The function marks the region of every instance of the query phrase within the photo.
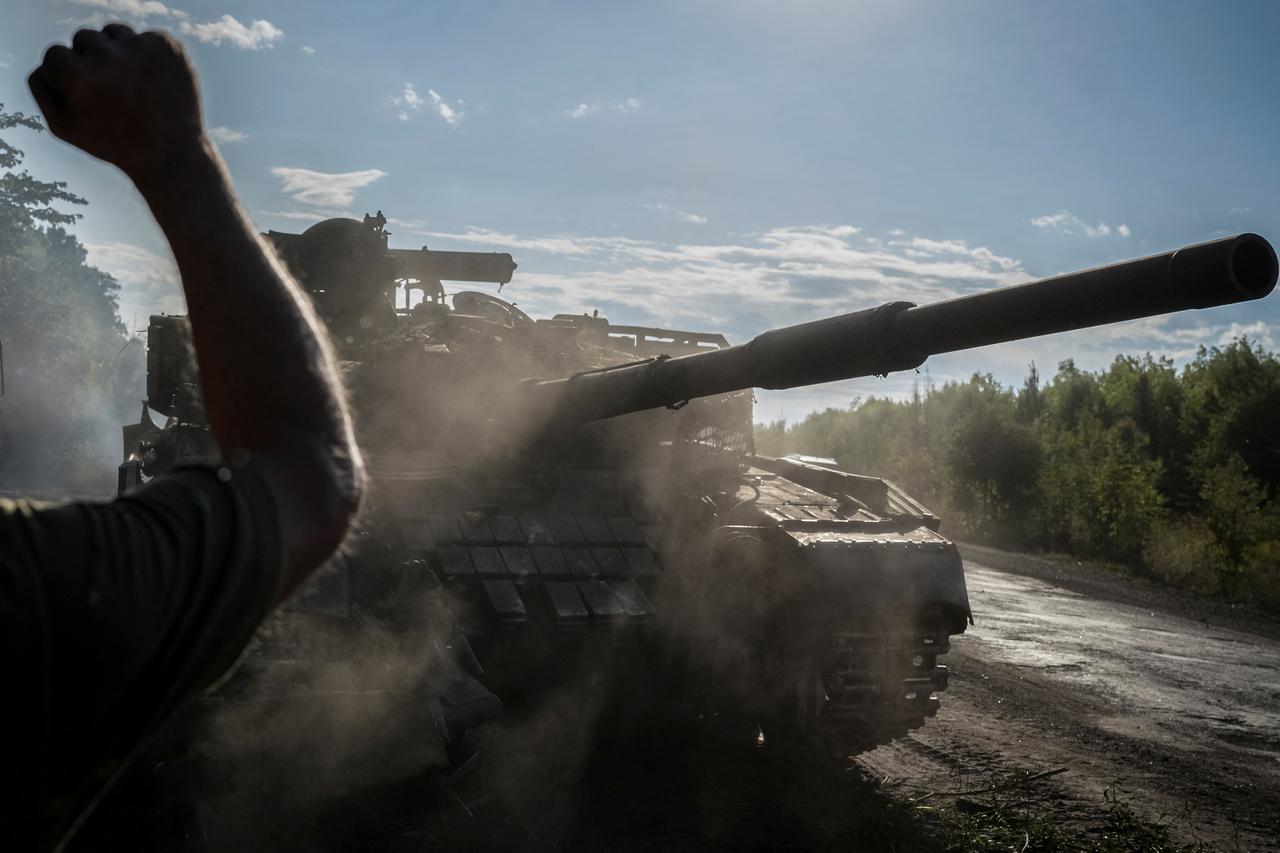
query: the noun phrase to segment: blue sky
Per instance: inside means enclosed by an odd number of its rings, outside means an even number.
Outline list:
[[[393,245],[512,251],[521,267],[504,294],[535,315],[596,309],[615,321],[724,331],[737,342],[768,328],[901,298],[922,302],[1150,253],[1244,229],[1280,239],[1280,64],[1274,47],[1280,4],[799,2],[543,3],[324,2],[317,0],[34,0],[10,5],[0,37],[0,99],[11,109],[34,109],[22,81],[49,42],[68,38],[78,23],[119,19],[182,33],[203,79],[208,118],[247,206],[262,229],[299,230],[321,216],[382,210],[392,219]],[[64,179],[91,202],[77,231],[96,263],[122,280],[125,321],[143,325],[150,310],[182,310],[160,233],[123,177],[46,137],[16,136],[33,174]],[[980,370],[1017,383],[1032,359],[1047,371],[1067,356],[1092,369],[1107,365],[1117,352],[1157,352],[1180,359],[1243,331],[1273,348],[1280,297],[1264,303],[1145,321],[930,359],[931,378],[938,383]],[[758,418],[797,417],[813,408],[910,389],[911,374],[761,396]]]

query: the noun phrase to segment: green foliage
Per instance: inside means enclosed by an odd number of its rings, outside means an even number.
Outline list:
[[[1107,428],[1096,414],[1082,415],[1072,430],[1049,422],[1040,428],[1046,457],[1039,483],[1039,502],[1034,533],[1040,544],[1077,554],[1118,561],[1133,561],[1140,558],[1146,535],[1159,510],[1161,501],[1157,486],[1161,463],[1149,457],[1146,436],[1128,419]]]
[[[1148,354],[1140,358],[1129,356],[1117,356],[1110,369],[1098,377],[1106,413],[1114,420],[1128,419],[1146,439],[1149,456],[1161,463],[1159,488],[1168,501],[1185,505],[1190,489],[1187,470],[1187,445],[1181,426],[1183,391],[1172,361],[1167,358],[1155,359]]]
[[[1272,413],[1280,410],[1280,359],[1242,338],[1227,346],[1203,349],[1183,371],[1165,358],[1120,356],[1101,373],[1087,373],[1068,360],[1046,384],[1033,364],[1023,385],[1014,391],[981,374],[901,401],[874,399],[856,402],[848,409],[815,413],[794,426],[778,422],[757,428],[757,447],[766,455],[799,452],[831,456],[847,469],[892,479],[944,516],[952,533],[994,543],[1048,549],[1126,564],[1196,591],[1219,592],[1280,607],[1280,434],[1273,428]]]
[[[83,199],[69,192],[64,182],[45,182],[32,177],[25,169],[19,172],[12,171],[22,162],[25,153],[0,137],[0,169],[5,170],[0,176],[0,263],[11,260],[20,249],[29,231],[39,223],[52,226],[68,225],[76,221],[80,215],[60,211],[53,206],[60,203],[79,205],[86,204]],[[6,113],[0,102],[0,131],[21,128],[40,132],[44,128],[37,118],[20,113]]]
[[[1015,406],[1015,416],[1020,423],[1031,424],[1038,420],[1045,411],[1046,403],[1041,388],[1039,371],[1033,361],[1029,366],[1028,375],[1021,390],[1017,395]]]
[[[1265,492],[1260,483],[1254,480],[1240,455],[1233,452],[1227,455],[1221,464],[1204,470],[1202,474],[1200,495],[1203,501],[1204,519],[1224,550],[1227,561],[1235,568],[1242,563],[1245,549],[1260,538],[1265,526],[1263,511]]]
[[[786,456],[787,426],[785,420],[778,420],[767,424],[757,424],[754,433],[755,451],[761,455],[775,457]]]
[[[1221,546],[1201,517],[1179,517],[1160,521],[1151,527],[1144,548],[1143,562],[1153,576],[1171,585],[1197,593],[1214,593],[1221,589],[1221,569],[1227,562]]]
[[[124,351],[127,337],[117,315],[117,283],[108,275],[86,264],[85,248],[64,227],[80,217],[59,207],[86,203],[60,182],[42,181],[17,168],[24,153],[6,140],[0,142],[0,229],[0,340],[3,344],[6,394],[0,402],[0,485],[7,488],[61,488],[102,491],[110,489],[113,457],[118,455],[118,426],[133,408],[124,402],[137,393],[138,353]],[[5,113],[0,104],[0,130],[42,131],[39,120],[17,113]]]
[[[951,506],[965,515],[968,527],[986,538],[996,535],[999,530],[1022,519],[1029,498],[1034,488],[1040,463],[1040,448],[1030,428],[1016,421],[1017,408],[1013,394],[1001,388],[990,375],[974,375],[958,397],[950,417],[951,425],[944,448],[943,458],[950,483]]]
[[[1280,481],[1280,435],[1274,426],[1274,414],[1280,410],[1280,360],[1245,339],[1239,339],[1224,348],[1201,349],[1182,377],[1185,401],[1181,417],[1183,435],[1195,438],[1189,462],[1194,481],[1202,484],[1212,469],[1224,465],[1233,454],[1238,454],[1248,468],[1249,475],[1264,485],[1272,498]]]

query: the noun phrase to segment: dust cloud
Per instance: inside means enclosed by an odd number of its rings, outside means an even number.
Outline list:
[[[116,467],[122,460],[121,425],[136,421],[143,394],[145,361],[142,343],[134,339],[118,349],[102,350],[92,363],[69,360],[50,355],[46,342],[32,342],[29,336],[12,336],[3,342],[4,395],[0,399],[0,490],[50,500],[69,496],[108,497],[115,491]]]

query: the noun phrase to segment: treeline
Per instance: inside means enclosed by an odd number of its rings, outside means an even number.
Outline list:
[[[0,400],[0,490],[110,494],[114,487],[114,469],[121,456],[120,424],[137,418],[143,367],[143,348],[131,342],[118,316],[116,280],[86,263],[86,250],[66,228],[80,217],[67,208],[85,204],[61,182],[40,180],[20,167],[24,152],[0,136],[0,344],[3,348],[4,395]],[[0,104],[0,131],[42,132],[40,120],[20,113],[6,113]]]
[[[1242,338],[1225,347],[1203,348],[1182,371],[1166,358],[1119,356],[1107,370],[1091,374],[1065,361],[1051,380],[1043,384],[1034,364],[1021,388],[1004,387],[987,374],[919,392],[906,401],[871,398],[841,410],[818,411],[795,425],[756,424],[757,451],[768,456],[795,452],[834,457],[845,469],[891,478],[943,516],[951,535],[1012,547],[1040,549],[1124,564],[1187,588],[1253,600],[1272,608],[1280,607],[1280,432],[1280,359]]]

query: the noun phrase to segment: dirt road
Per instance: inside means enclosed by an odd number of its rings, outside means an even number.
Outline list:
[[[935,825],[902,804],[922,796],[952,804],[1015,775],[1061,771],[1022,790],[1060,824],[1096,838],[1110,796],[1123,800],[1143,819],[1167,825],[1175,842],[1203,841],[1214,850],[1280,850],[1280,625],[1265,616],[1163,590],[1125,576],[984,549],[965,548],[968,583],[977,624],[954,642],[948,662],[954,674],[939,715],[912,736],[854,758],[836,730],[812,753],[766,769],[718,754],[709,758],[693,744],[673,745],[671,756],[683,756],[687,766],[660,761],[655,769],[622,762],[574,794],[572,828],[548,827],[555,849],[596,849],[612,851],[762,849],[931,851],[946,847]]]
[[[1188,613],[1157,590],[1145,595],[1129,579],[1085,574],[1074,590],[1036,578],[995,569],[969,558],[966,571],[976,625],[955,642],[948,660],[953,677],[939,716],[917,734],[858,758],[861,767],[906,789],[949,791],[976,786],[990,773],[1068,769],[1044,783],[1057,789],[1068,810],[1082,817],[1097,810],[1107,788],[1131,796],[1134,807],[1147,818],[1174,822],[1175,835],[1203,840],[1220,849],[1280,849],[1280,644],[1267,621],[1245,615]],[[967,555],[1017,568],[1010,555],[969,548]]]

